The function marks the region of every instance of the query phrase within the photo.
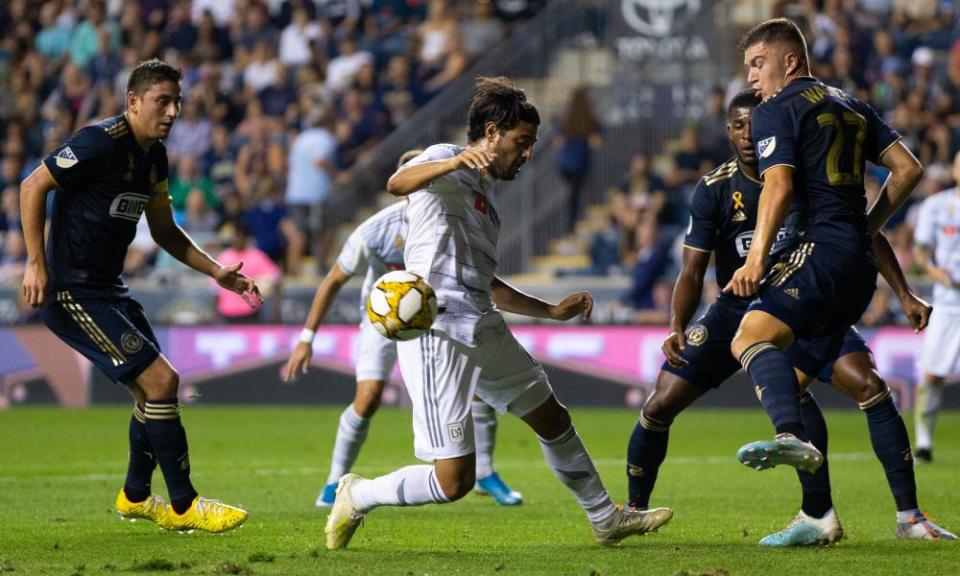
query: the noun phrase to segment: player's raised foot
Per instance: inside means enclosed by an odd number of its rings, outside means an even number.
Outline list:
[[[616,512],[604,522],[592,524],[595,539],[597,543],[603,546],[614,545],[628,536],[639,535],[656,531],[662,526],[669,522],[673,515],[673,511],[668,508],[656,508],[645,510],[639,510],[617,504]]]
[[[474,490],[480,494],[487,494],[493,497],[496,502],[502,506],[514,506],[522,503],[522,494],[518,492],[511,490],[500,477],[498,473],[494,472],[488,476],[478,479]]]
[[[348,473],[339,479],[336,491],[336,498],[327,519],[324,531],[326,536],[326,548],[332,550],[345,548],[348,544],[356,530],[363,521],[364,515],[355,508],[350,492],[351,485],[365,478],[356,474]]]
[[[914,463],[921,464],[931,464],[933,461],[932,450],[928,448],[917,448],[913,455]]]
[[[827,545],[839,541],[843,536],[843,530],[835,511],[832,507],[822,518],[815,518],[808,515],[801,510],[783,530],[767,536],[758,543],[762,546],[771,547],[791,547],[821,545]]]
[[[315,502],[315,506],[323,508],[330,507],[332,506],[335,500],[338,483],[335,481],[325,485]]]
[[[813,473],[823,464],[823,455],[812,443],[801,441],[792,434],[778,434],[774,440],[763,440],[750,443],[743,446],[738,450],[737,455],[738,460],[745,465],[756,470],[764,470],[783,464],[792,466],[800,470]]]
[[[897,522],[896,535],[898,539],[915,540],[928,540],[955,541],[959,538],[954,534],[944,529],[933,522],[923,512],[918,512],[912,516],[905,522]]]
[[[138,519],[146,519],[160,524],[169,512],[170,508],[161,497],[151,494],[146,500],[139,502],[134,502],[129,499],[123,489],[121,489],[116,499],[115,508],[119,515],[124,519],[134,521]]]
[[[186,532],[197,530],[213,533],[224,532],[238,527],[244,523],[248,516],[245,510],[224,504],[218,500],[208,499],[198,496],[193,501],[190,507],[182,514],[177,514],[171,507],[163,522],[158,523],[164,528],[168,530]]]

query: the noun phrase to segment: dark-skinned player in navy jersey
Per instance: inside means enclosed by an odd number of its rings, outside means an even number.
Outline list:
[[[824,460],[804,425],[800,393],[843,345],[844,337],[866,308],[876,288],[877,266],[871,250],[872,238],[909,195],[922,176],[923,168],[897,135],[870,106],[811,77],[805,39],[796,24],[786,19],[772,19],[755,26],[741,41],[749,86],[764,100],[754,111],[751,130],[763,183],[753,240],[744,265],[735,272],[723,291],[743,297],[757,296],[742,319],[730,349],[752,379],[758,396],[777,432],[774,440],[749,443],[738,450],[738,460],[759,471],[783,463],[814,473]],[[869,423],[872,442],[887,474],[897,505],[897,537],[911,539],[953,539],[957,538],[928,520],[917,507],[909,439],[889,389],[883,386],[871,397],[859,401]],[[791,206],[802,211],[803,235],[797,247],[785,254],[767,276],[768,253]],[[874,204],[867,211],[864,178],[866,160],[891,170]],[[786,350],[795,342],[819,339],[822,345],[810,349],[805,364],[796,369]]]
[[[670,427],[677,415],[702,395],[721,384],[741,367],[730,354],[730,342],[752,299],[724,293],[693,326],[689,324],[701,300],[703,284],[712,253],[716,258],[716,281],[722,287],[744,261],[753,232],[761,189],[756,154],[750,138],[751,115],[761,99],[750,89],[735,96],[728,105],[727,134],[737,156],[703,177],[695,190],[689,228],[685,237],[682,269],[674,290],[670,334],[662,346],[666,359],[653,392],[644,405],[628,446],[629,506],[647,509],[660,466],[665,459]],[[786,351],[794,365],[817,375],[860,403],[887,388],[876,372],[868,347],[853,327],[846,334],[834,363],[823,366],[811,365],[809,359],[818,356],[822,347],[832,345],[832,337],[798,342]],[[781,547],[831,543],[842,537],[842,530],[831,500],[828,466],[825,462],[814,474],[798,470],[803,496],[801,511],[785,529],[761,540],[760,545]],[[879,233],[872,242],[880,270],[899,298],[904,311],[916,331],[925,328],[931,308],[911,292],[886,238]],[[806,392],[801,400],[803,422],[814,445],[826,455],[827,429],[821,412],[811,393]],[[792,225],[780,230],[773,254],[797,244]],[[899,476],[914,474],[909,461],[887,474],[893,489]]]
[[[169,530],[221,532],[241,525],[247,517],[246,511],[198,496],[191,482],[187,440],[180,418],[178,398],[179,375],[164,356],[141,306],[131,297],[121,278],[125,256],[141,215],[145,213],[154,241],[178,260],[216,280],[223,287],[241,294],[253,307],[262,300],[254,281],[239,272],[241,264],[224,267],[200,250],[174,221],[167,181],[168,163],[163,142],[179,115],[181,101],[180,70],[155,59],[139,64],[129,75],[124,113],[78,130],[21,183],[21,214],[29,259],[22,284],[23,300],[39,310],[43,322],[60,338],[129,390],[135,401],[129,428],[130,453],[126,480],[114,504],[121,517],[148,519]],[[151,493],[151,475],[159,463],[171,501],[170,505]],[[46,195],[56,188],[49,237],[45,247]]]

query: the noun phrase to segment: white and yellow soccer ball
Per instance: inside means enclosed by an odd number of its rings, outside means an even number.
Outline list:
[[[380,277],[375,283],[367,299],[366,308],[368,318],[376,330],[387,339],[402,341],[415,339],[428,330],[436,317],[438,308],[435,292],[426,280],[417,274],[406,271],[391,271]]]

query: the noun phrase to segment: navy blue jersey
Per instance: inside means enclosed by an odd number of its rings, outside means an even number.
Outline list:
[[[727,284],[735,271],[744,264],[756,226],[759,198],[762,188],[761,182],[752,179],[741,171],[735,157],[703,176],[697,184],[692,201],[690,220],[684,243],[684,247],[715,254],[716,276],[717,282],[722,289]],[[796,215],[793,211],[779,232],[770,254],[776,255],[792,245],[796,238]],[[741,299],[731,294],[723,294],[720,299],[741,301],[745,306],[752,298]]]
[[[870,106],[838,89],[826,85],[813,78],[805,77],[793,80],[777,94],[761,103],[754,111],[751,124],[752,139],[757,149],[761,175],[774,166],[786,165],[794,168],[794,194],[804,214],[805,241],[830,244],[845,250],[869,251],[870,244],[867,234],[865,208],[864,172],[866,160],[876,163],[881,155],[900,138],[899,134],[887,125]]]
[[[47,244],[47,262],[53,288],[125,295],[127,290],[121,279],[127,248],[135,236],[137,223],[146,208],[164,207],[170,204],[167,181],[168,167],[165,146],[157,141],[146,154],[138,145],[124,116],[119,115],[81,129],[42,161],[59,187],[55,195],[49,240]]]

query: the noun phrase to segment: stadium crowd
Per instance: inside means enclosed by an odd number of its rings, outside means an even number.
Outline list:
[[[334,239],[324,213],[334,186],[345,178],[346,170],[411,113],[467,69],[470,63],[543,5],[544,0],[44,0],[9,0],[0,6],[0,283],[17,283],[26,257],[19,225],[18,184],[52,148],[88,122],[122,112],[127,73],[139,61],[158,56],[184,70],[182,115],[166,143],[171,165],[170,189],[179,223],[204,246],[216,252],[230,246],[238,230],[287,275],[303,273],[305,254],[321,267],[333,257]],[[912,238],[916,207],[923,198],[953,184],[951,161],[960,148],[960,11],[952,0],[774,0],[772,14],[796,19],[809,39],[815,75],[870,102],[897,129],[927,168],[925,178],[914,196],[886,227],[903,269],[914,273]],[[618,192],[611,196],[608,224],[588,239],[592,275],[631,275],[634,284],[611,319],[655,324],[666,321],[692,190],[702,174],[731,156],[725,133],[726,99],[744,84],[740,79],[709,94],[704,116],[688,125],[667,152],[655,157],[636,155],[630,161]],[[144,221],[128,253],[127,277],[176,270],[174,259],[158,253]],[[864,321],[869,324],[894,321],[889,295],[882,291]],[[591,146],[599,146],[598,127],[582,119],[565,123]],[[579,196],[587,168],[568,158],[580,171],[563,174]],[[867,192],[876,194],[886,174],[876,167],[868,176]],[[589,112],[589,101],[571,109]]]
[[[542,1],[369,0],[11,0],[0,4],[0,184],[2,197],[0,281],[17,281],[25,256],[18,214],[18,185],[50,150],[83,125],[123,111],[128,72],[137,62],[158,57],[184,70],[182,114],[166,143],[171,166],[170,189],[178,222],[195,238],[212,249],[229,245],[235,228],[244,227],[260,249],[291,275],[301,271],[303,254],[311,253],[322,266],[330,254],[332,235],[324,233],[323,207],[346,170],[393,128],[465,70],[470,62],[504,37],[519,22],[535,13]],[[144,221],[128,255],[127,277],[173,264],[172,259],[157,255]]]

